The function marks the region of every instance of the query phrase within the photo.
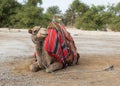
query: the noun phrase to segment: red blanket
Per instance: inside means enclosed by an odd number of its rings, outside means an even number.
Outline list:
[[[68,50],[65,40],[65,38],[61,31],[59,30],[60,28],[55,29],[57,28],[48,28],[48,36],[47,36],[44,44],[44,48],[49,54],[50,55],[56,58],[57,61],[64,63],[64,59],[67,58],[68,54]]]

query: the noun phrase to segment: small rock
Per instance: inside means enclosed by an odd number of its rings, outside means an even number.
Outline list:
[[[1,72],[1,76],[6,74],[4,73],[4,71],[2,74]]]
[[[108,67],[103,70],[106,71],[114,70],[114,65],[112,65]]]

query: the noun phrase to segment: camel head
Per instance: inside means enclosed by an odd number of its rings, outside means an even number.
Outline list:
[[[32,40],[35,44],[36,41],[44,41],[44,40],[48,34],[47,31],[47,29],[45,28],[41,28],[40,26],[36,26],[32,28],[33,29],[28,30],[28,34],[29,32],[32,36]]]

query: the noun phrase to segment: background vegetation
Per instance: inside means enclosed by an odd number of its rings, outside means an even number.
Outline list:
[[[36,25],[40,25],[44,27],[47,27],[48,23],[52,21],[53,17],[57,15],[60,19],[61,18],[64,24],[64,25],[73,27],[73,26],[79,29],[90,30],[105,30],[108,28],[114,31],[120,31],[120,3],[119,3],[116,5],[110,4],[107,6],[94,6],[96,5],[88,6],[88,5],[84,3],[79,0],[74,0],[70,6],[63,15],[62,13],[61,15],[61,11],[58,6],[53,6],[49,7],[45,13],[44,14],[44,10],[41,6],[42,4],[42,0],[25,0],[24,4],[18,3],[17,0],[0,0],[0,27],[4,27],[19,28],[28,28],[32,27]]]

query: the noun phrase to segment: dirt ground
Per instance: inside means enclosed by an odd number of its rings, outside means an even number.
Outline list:
[[[120,33],[118,32],[104,32],[90,31],[72,30],[74,29],[67,30],[70,32],[74,39],[76,45],[81,57],[78,65],[68,67],[64,69],[57,71],[53,73],[47,73],[43,70],[35,73],[29,71],[29,64],[32,62],[33,58],[32,59],[33,53],[33,44],[31,40],[30,36],[27,32],[27,30],[14,30],[8,31],[8,29],[1,29],[0,27],[0,86],[119,86],[120,84]],[[112,66],[114,67],[110,70],[105,70],[111,66]]]

